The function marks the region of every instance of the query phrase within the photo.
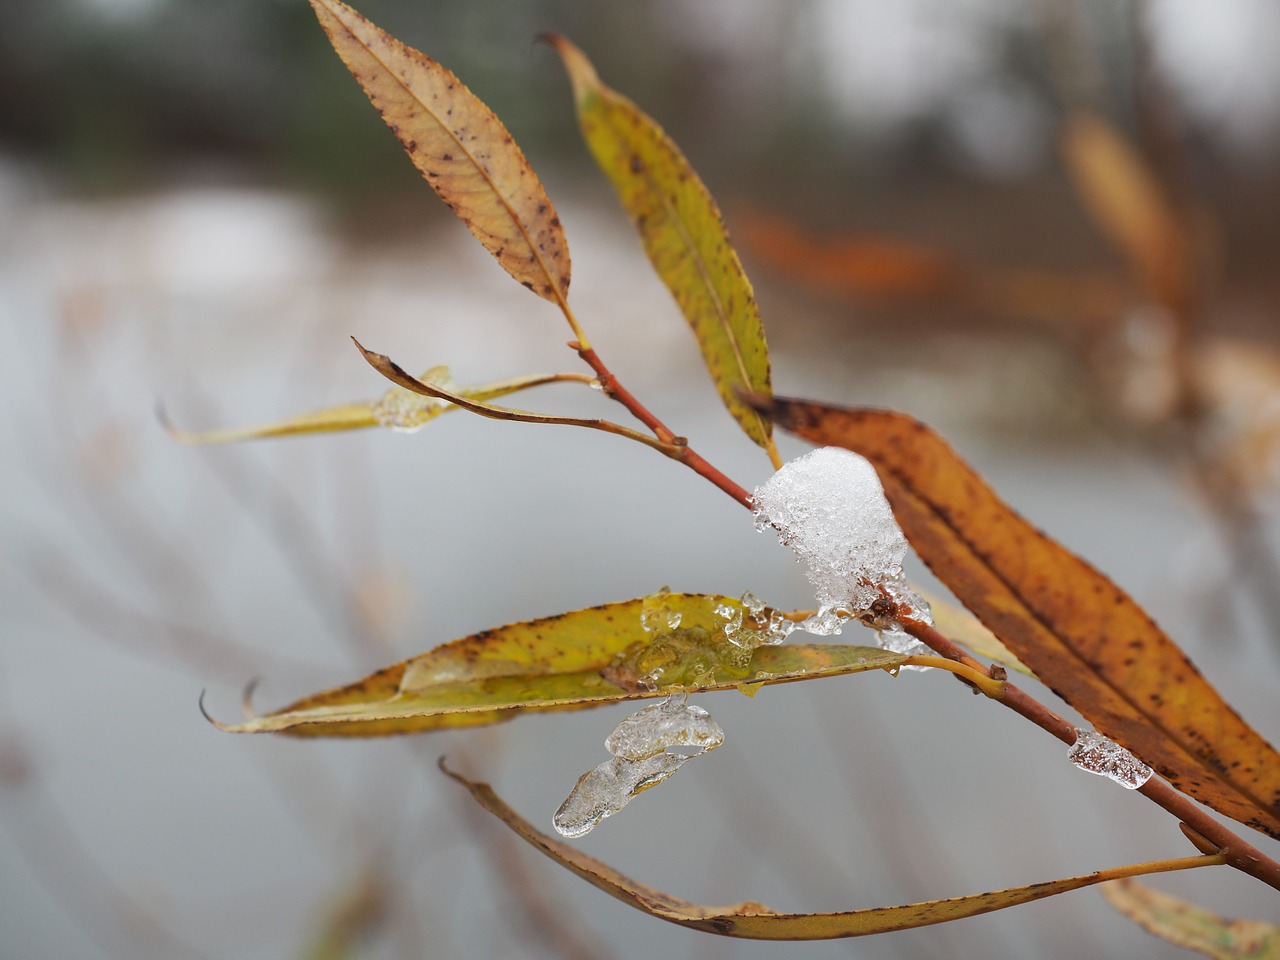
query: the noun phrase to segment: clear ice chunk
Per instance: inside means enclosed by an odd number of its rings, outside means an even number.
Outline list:
[[[589,832],[602,820],[620,811],[637,794],[667,779],[690,758],[680,754],[664,752],[639,760],[631,760],[615,756],[582,776],[554,816],[553,823],[556,830],[565,837],[576,838]]]
[[[1131,790],[1141,787],[1152,776],[1153,770],[1123,747],[1093,730],[1077,728],[1075,741],[1068,750],[1068,759],[1077,767],[1087,772],[1106,777]]]
[[[657,702],[629,716],[618,724],[605,742],[606,748],[616,756],[631,760],[641,760],[678,747],[696,747],[693,756],[718,747],[724,740],[724,731],[701,706],[687,704],[687,695],[677,694]]]

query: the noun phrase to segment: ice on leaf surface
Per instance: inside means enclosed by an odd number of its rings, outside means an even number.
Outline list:
[[[619,757],[613,757],[582,776],[554,816],[553,823],[556,830],[565,837],[576,838],[589,832],[602,820],[620,811],[637,794],[665,780],[691,757],[675,753],[661,752],[644,759],[634,761]]]
[[[807,578],[814,589],[819,610],[799,627],[817,636],[840,633],[844,622],[852,618],[864,619],[877,630],[881,645],[895,652],[911,654],[931,652],[923,644],[906,634],[894,620],[869,615],[874,602],[886,596],[908,609],[913,617],[931,624],[928,606],[905,582],[902,566],[908,544],[890,509],[874,467],[864,457],[840,448],[825,446],[786,464],[753,493],[756,529],[762,532],[772,526],[782,544],[791,548],[805,568]]]
[[[710,682],[718,672],[747,676],[755,647],[782,643],[796,625],[747,592],[741,602],[730,599],[696,598],[670,593],[666,588],[644,599],[640,622],[647,636],[645,644],[623,651],[607,671],[608,677],[623,686],[633,683],[644,689],[655,690],[662,686],[694,687]]]
[[[1131,790],[1141,787],[1152,775],[1152,769],[1123,747],[1093,730],[1077,728],[1075,741],[1068,750],[1068,758],[1074,765],[1087,772],[1106,777]]]
[[[664,751],[679,747],[697,748],[691,755],[696,755],[719,746],[724,740],[724,731],[701,706],[687,704],[687,695],[678,694],[666,698],[631,715],[618,724],[605,742],[606,749],[616,756],[630,760],[642,760]]]
[[[370,406],[374,417],[379,424],[398,432],[411,433],[418,431],[450,406],[449,402],[441,399],[419,395],[399,386],[394,386]],[[457,393],[459,388],[454,382],[447,366],[437,366],[426,371],[420,379],[424,382],[441,388],[452,393]]]

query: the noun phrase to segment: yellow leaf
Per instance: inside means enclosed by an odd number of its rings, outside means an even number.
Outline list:
[[[748,684],[770,684],[899,667],[906,657],[876,648],[827,644],[762,646],[746,650],[726,640],[725,627],[736,616],[752,616],[737,600],[713,595],[659,594],[664,615],[672,615],[674,624],[657,630],[641,621],[655,598],[640,598],[499,627],[445,644],[419,656],[384,669],[350,685],[306,697],[281,710],[234,725],[218,725],[233,732],[274,732],[305,736],[377,736],[496,723],[522,712],[581,709],[626,700],[665,696],[679,690],[732,690]],[[766,625],[773,611],[765,607],[758,622]]]
[[[971,652],[1026,675],[1033,675],[996,636],[966,609],[926,591],[915,588],[917,593],[929,604],[936,628],[950,639],[964,646]]]
[[[529,163],[501,121],[447,69],[420,52],[394,39],[339,0],[311,0],[312,7],[337,52],[433,189],[511,276],[544,299],[563,305],[569,289],[571,267],[567,242],[557,214]]]
[[[1172,640],[1114,582],[1017,515],[934,431],[908,416],[890,411],[840,408],[777,397],[761,404],[779,424],[816,443],[840,446],[864,456],[875,465],[895,515],[912,546],[937,577],[1043,681],[1105,734],[1137,755],[1177,788],[1224,814],[1280,838],[1280,755],[1221,698]]]
[[[694,333],[711,376],[724,403],[749,437],[775,457],[771,425],[740,399],[739,390],[767,395],[771,390],[769,353],[753,289],[731,243],[716,203],[685,157],[661,127],[629,100],[603,84],[587,57],[565,38],[551,35],[548,39],[561,56],[572,83],[579,121],[585,138],[599,166],[609,178],[639,232],[651,263],[677,302]]]
[[[165,423],[170,434],[181,442],[191,444],[218,444],[273,437],[362,429],[381,425],[402,432],[414,432],[443,413],[456,409],[455,404],[442,399],[422,397],[400,386],[393,386],[376,401],[347,404],[312,412],[271,424],[245,428],[199,432],[185,431]],[[454,386],[447,367],[439,366],[424,372],[421,380],[444,388],[466,399],[481,402],[545,384],[566,381],[589,382],[591,378],[581,374],[532,375],[466,388]]]
[[[1101,117],[1083,110],[1067,118],[1062,137],[1062,153],[1080,196],[1095,221],[1138,276],[1153,300],[1177,312],[1185,305],[1192,280],[1187,255],[1189,240],[1183,221],[1171,205],[1152,170],[1125,138]]]
[[[1103,885],[1100,889],[1114,908],[1154,935],[1179,946],[1202,953],[1217,960],[1280,960],[1280,927],[1259,920],[1247,919],[1228,920],[1187,901],[1145,886],[1131,879],[1123,879]]]
[[[836,939],[885,933],[951,921],[1015,906],[1120,877],[1222,864],[1223,856],[1205,855],[1111,869],[1096,873],[981,894],[889,907],[882,907],[832,913],[796,914],[778,913],[761,904],[748,902],[725,906],[705,906],[691,903],[637,882],[570,845],[541,833],[497,796],[488,784],[470,781],[441,765],[447,774],[467,788],[475,800],[536,849],[606,893],[647,914],[687,928],[736,938],[791,941]]]

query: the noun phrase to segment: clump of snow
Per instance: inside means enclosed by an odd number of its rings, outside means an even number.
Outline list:
[[[886,596],[906,608],[914,618],[932,624],[928,606],[907,584],[902,567],[908,544],[893,515],[874,467],[864,457],[840,448],[826,446],[786,464],[752,494],[757,531],[773,528],[782,544],[791,548],[814,589],[819,610],[799,627],[816,635],[839,634],[845,621],[858,617],[877,629],[881,645],[896,652],[911,654],[928,653],[928,648],[904,632],[895,621],[871,613],[873,604]]]
[[[666,698],[629,716],[617,725],[605,742],[606,747],[614,756],[582,776],[554,816],[553,823],[560,835],[572,838],[583,836],[604,819],[620,811],[635,795],[660,783],[672,775],[687,761],[720,745],[725,737],[723,731],[704,708],[688,704],[686,695],[678,694]],[[688,753],[677,752],[680,747],[693,749]]]
[[[1068,759],[1077,767],[1092,774],[1105,776],[1129,790],[1138,789],[1149,780],[1153,773],[1152,769],[1137,758],[1128,750],[1097,732],[1089,729],[1077,728],[1075,741],[1068,750]]]

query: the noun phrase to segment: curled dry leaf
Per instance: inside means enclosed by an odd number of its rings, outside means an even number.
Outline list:
[[[1229,920],[1182,899],[1153,889],[1132,879],[1122,879],[1102,886],[1101,890],[1112,907],[1154,935],[1174,944],[1220,960],[1280,960],[1280,927],[1259,920],[1247,919]]]
[[[687,928],[736,938],[787,941],[823,940],[871,935],[937,924],[1004,909],[1120,877],[1195,868],[1223,863],[1221,856],[1199,856],[1112,869],[1091,874],[974,895],[895,906],[829,913],[791,914],[776,912],[761,904],[750,901],[726,906],[705,906],[692,903],[637,882],[570,845],[542,834],[505,803],[488,784],[470,781],[442,765],[445,773],[467,788],[476,801],[536,849],[614,898],[647,914]]]
[[[635,224],[651,263],[676,300],[695,335],[710,374],[727,408],[750,438],[776,458],[771,437],[772,425],[741,400],[740,391],[770,393],[770,363],[764,330],[752,286],[731,243],[717,204],[680,150],[657,123],[626,98],[604,85],[587,57],[566,38],[549,35],[548,40],[562,58],[572,84],[577,112],[584,138]]]
[[[826,644],[759,646],[740,669],[716,662],[713,645],[724,642],[725,619],[717,609],[743,610],[738,600],[713,595],[671,594],[665,597],[666,611],[678,615],[679,625],[662,638],[651,637],[642,624],[645,597],[495,628],[442,645],[422,655],[388,667],[350,685],[306,697],[278,711],[236,725],[218,724],[224,730],[249,733],[272,732],[303,736],[380,736],[495,723],[523,712],[582,709],[627,700],[667,696],[676,691],[742,689],[753,694],[755,686],[878,670],[896,670],[907,658],[878,648]],[[658,662],[668,668],[652,685],[643,684],[637,665]]]
[[[438,398],[424,398],[400,386],[392,386],[379,400],[330,407],[274,423],[247,428],[194,432],[179,429],[165,421],[166,430],[176,439],[187,444],[218,444],[273,437],[363,429],[381,425],[393,429],[407,432],[416,430],[444,413],[457,408],[451,401]],[[549,383],[569,381],[590,382],[591,377],[580,374],[531,375],[472,387],[458,387],[453,382],[447,367],[437,366],[426,371],[420,379],[448,390],[469,401],[483,402]]]
[[[311,0],[312,7],[335,49],[433,189],[511,276],[544,299],[563,305],[569,289],[571,269],[568,245],[559,218],[527,159],[501,121],[453,73],[424,54],[396,40],[339,0]]]
[[[1275,837],[1280,837],[1280,754],[1225,702],[1178,647],[1129,596],[1104,575],[1017,515],[936,433],[909,416],[889,411],[838,408],[810,402],[777,398],[759,403],[780,425],[816,443],[842,446],[874,463],[896,517],[913,548],[941,581],[1041,679],[1104,734],[1140,757],[1178,789],[1222,813]]]

